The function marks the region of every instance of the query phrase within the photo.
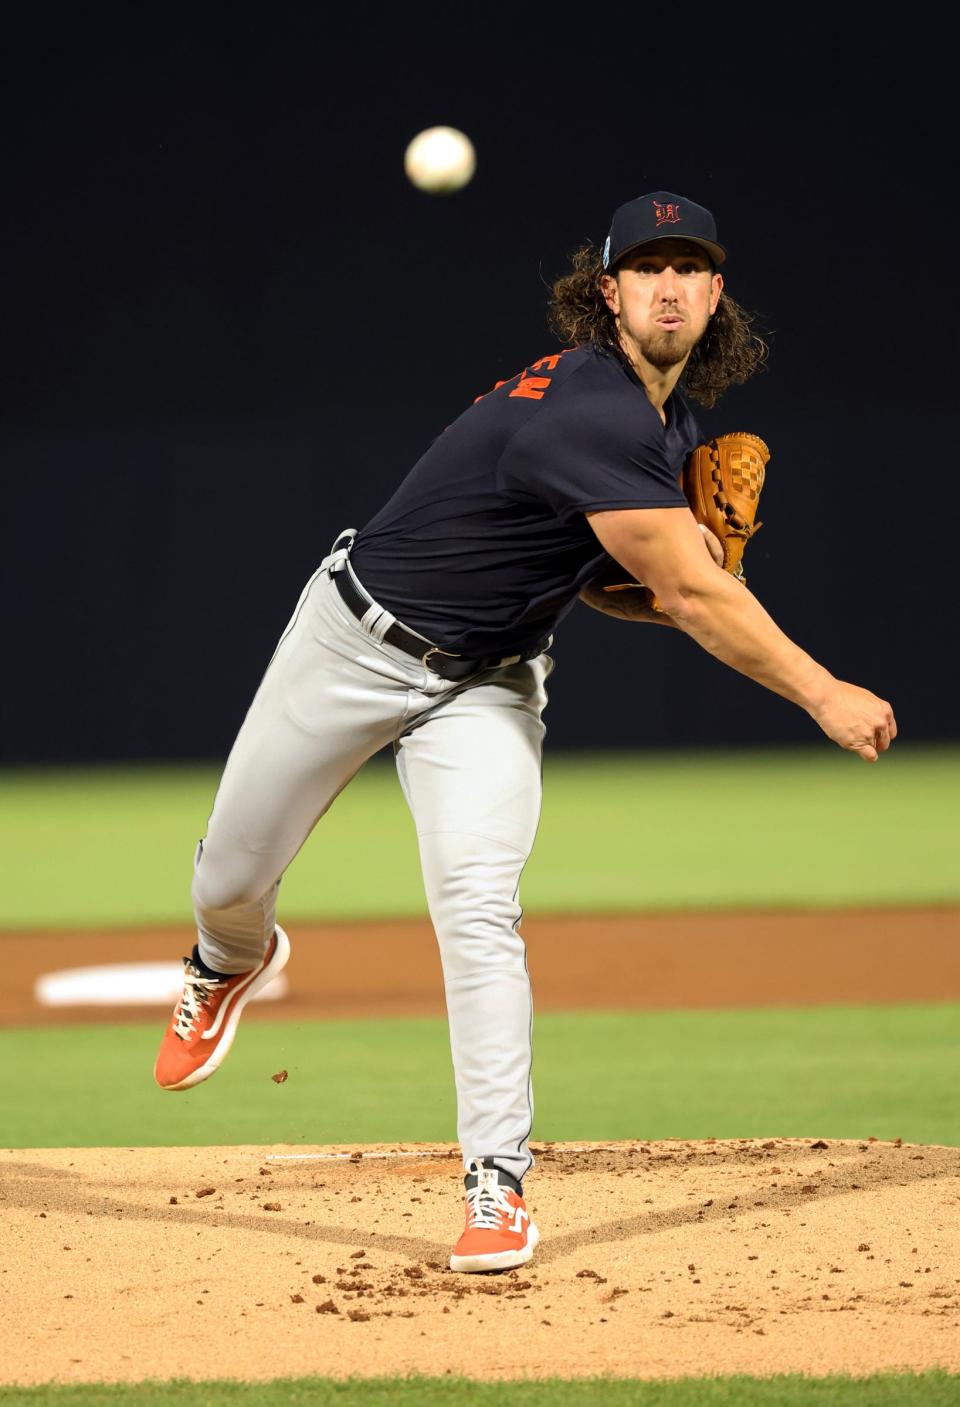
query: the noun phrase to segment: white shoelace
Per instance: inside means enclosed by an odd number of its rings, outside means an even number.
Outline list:
[[[203,977],[190,961],[185,964],[184,989],[174,1024],[175,1033],[183,1040],[188,1039],[202,1007],[208,1003],[214,989],[220,985],[217,980]]]
[[[513,1210],[507,1199],[503,1188],[497,1182],[491,1186],[480,1183],[475,1187],[466,1191],[468,1210],[468,1228],[473,1229],[499,1229],[502,1214],[510,1216]]]

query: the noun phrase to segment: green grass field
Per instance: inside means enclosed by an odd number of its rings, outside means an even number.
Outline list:
[[[278,1380],[252,1384],[221,1382],[142,1385],[133,1390],[125,1386],[87,1386],[0,1390],[0,1404],[21,1404],[25,1407],[144,1407],[313,1407],[502,1407],[505,1402],[511,1407],[955,1407],[960,1400],[960,1377],[941,1373],[884,1375],[861,1379],[837,1377],[815,1379],[792,1375],[762,1380],[742,1376],[653,1382],[625,1379],[592,1379],[575,1382],[556,1379],[506,1384],[447,1378],[371,1379],[337,1382],[321,1379]]]
[[[960,748],[899,745],[874,768],[825,744],[789,751],[546,757],[543,819],[533,856],[524,874],[523,897],[528,911],[553,912],[706,907],[938,903],[960,900],[960,808]],[[150,769],[0,774],[0,845],[12,882],[0,890],[0,930],[40,926],[115,926],[186,921],[194,845],[205,828],[218,778],[214,769]],[[415,915],[425,912],[413,828],[389,760],[377,759],[352,783],[291,865],[284,880],[283,911],[290,920]],[[366,857],[377,855],[377,883],[371,885]]]
[[[686,1138],[784,1135],[901,1138],[909,1142],[960,1144],[956,1071],[960,1063],[960,1005],[825,1008],[805,1010],[667,1013],[543,1014],[535,1027],[536,1137],[542,1139]],[[213,1081],[185,1094],[162,1093],[152,1083],[152,1065],[163,1024],[0,1031],[0,1117],[6,1147],[251,1144],[455,1140],[455,1113],[446,1026],[442,1020],[389,1020],[353,1022],[247,1022],[229,1060]],[[269,1078],[279,1067],[289,1070],[289,1080],[280,1087]]]

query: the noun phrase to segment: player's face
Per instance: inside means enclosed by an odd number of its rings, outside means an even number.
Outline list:
[[[615,275],[604,275],[601,286],[607,305],[619,320],[620,330],[629,350],[637,351],[653,366],[663,371],[685,361],[706,330],[709,318],[716,309],[724,281],[713,269],[706,251],[694,244],[672,239],[650,243],[628,254],[620,263]]]

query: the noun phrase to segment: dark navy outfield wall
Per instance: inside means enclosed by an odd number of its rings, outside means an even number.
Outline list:
[[[772,447],[761,532],[745,558],[751,585],[784,629],[832,670],[891,698],[905,739],[956,738],[953,519],[958,256],[939,232],[958,226],[937,165],[953,87],[930,48],[911,57],[909,37],[795,35],[790,48],[726,24],[722,52],[762,79],[762,96],[722,91],[699,70],[714,59],[686,22],[625,9],[602,65],[577,36],[449,19],[431,26],[406,12],[394,43],[381,12],[365,43],[356,42],[362,3],[343,22],[290,7],[193,7],[186,27],[168,6],[13,7],[4,43],[5,158],[0,421],[4,667],[0,763],[223,757],[304,582],[341,526],[363,526],[432,438],[476,396],[557,345],[544,329],[545,284],[586,237],[602,242],[613,206],[646,190],[670,188],[712,207],[729,250],[728,289],[762,316],[773,346],[769,369],[702,417],[708,430],[751,429]],[[613,747],[794,742],[820,736],[803,713],[721,666],[676,632],[610,621],[579,605],[558,634],[548,716],[550,746]],[[478,176],[460,195],[440,200],[412,190],[402,177],[402,149],[416,131],[439,121],[466,129],[478,145]]]

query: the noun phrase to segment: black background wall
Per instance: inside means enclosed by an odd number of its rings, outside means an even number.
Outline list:
[[[559,13],[540,6],[472,12],[353,8],[336,19],[301,6],[96,6],[7,8],[3,48],[4,188],[2,451],[5,670],[1,760],[13,762],[222,756],[305,580],[341,526],[364,524],[434,436],[481,392],[555,345],[544,327],[545,286],[584,237],[602,241],[614,206],[648,189],[670,188],[712,207],[731,256],[725,270],[732,295],[761,314],[772,348],[768,370],[701,417],[708,430],[755,429],[773,449],[760,534],[747,557],[751,585],[786,631],[835,671],[892,699],[906,739],[952,738],[954,529],[944,484],[953,480],[958,238],[948,60],[934,34],[885,32],[766,12],[762,27],[616,6],[559,27]],[[802,713],[721,666],[675,632],[608,621],[579,606],[560,630],[549,720],[552,744],[602,747],[793,741],[817,736]],[[456,197],[430,198],[405,183],[402,152],[417,130],[442,121],[467,130],[479,150],[476,180]]]

